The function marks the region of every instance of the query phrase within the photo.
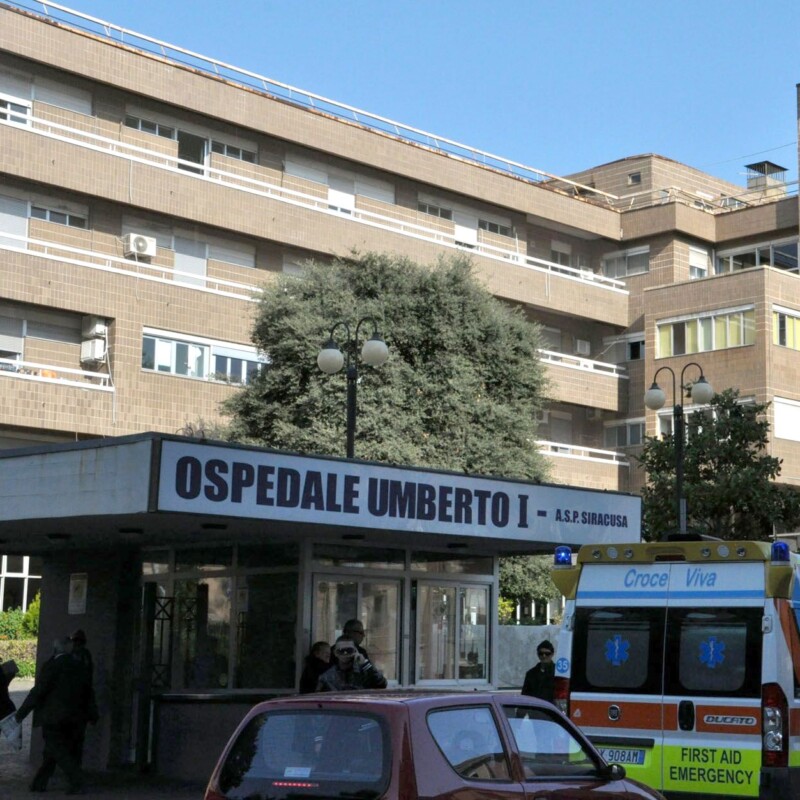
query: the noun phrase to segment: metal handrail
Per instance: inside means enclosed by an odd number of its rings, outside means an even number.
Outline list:
[[[7,358],[0,358],[0,377],[12,377],[49,383],[56,383],[77,387],[82,389],[106,391],[114,392],[114,387],[110,384],[111,374],[64,367],[54,365]],[[83,380],[72,380],[73,377],[99,381],[99,384],[88,383]],[[65,378],[60,377],[61,374],[69,376]]]
[[[623,466],[629,466],[629,462],[625,455],[618,452],[560,442],[537,440],[536,445],[544,455],[549,455],[570,458],[596,461]]]
[[[327,215],[343,216],[352,221],[388,230],[428,241],[435,241],[442,246],[471,252],[498,261],[515,263],[523,267],[594,284],[603,289],[626,293],[625,282],[583,269],[557,264],[513,250],[507,250],[485,243],[479,243],[469,248],[460,245],[454,233],[428,228],[422,225],[357,208],[349,209],[346,214],[331,208],[328,200],[275,184],[182,159],[162,153],[37,117],[27,116],[24,122],[0,119],[0,126],[6,126],[62,141],[87,149],[103,152],[117,157],[178,173],[195,179],[222,183],[237,190],[265,196],[287,203],[308,208]]]
[[[44,2],[20,2],[16,0],[4,0],[4,5],[37,14],[70,27],[96,34],[146,53],[153,53],[182,66],[194,68],[304,108],[323,113],[420,145],[491,168],[505,172],[517,178],[536,183],[554,181],[565,184],[583,196],[591,196],[608,203],[618,200],[616,196],[550,173],[390,119],[269,78],[259,74],[136,32],[56,3]]]

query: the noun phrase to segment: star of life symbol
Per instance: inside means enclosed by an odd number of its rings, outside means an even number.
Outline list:
[[[624,639],[619,635],[615,635],[605,643],[605,658],[614,666],[620,666],[628,660],[630,644],[628,640]]]
[[[725,659],[725,650],[726,646],[724,642],[717,640],[716,636],[711,636],[708,640],[701,642],[699,659],[701,663],[709,668],[713,669],[722,664]]]

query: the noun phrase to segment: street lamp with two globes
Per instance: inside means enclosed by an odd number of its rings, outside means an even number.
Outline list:
[[[372,324],[372,335],[365,340],[360,352],[360,362],[374,368],[380,367],[387,361],[389,354],[387,345],[379,334],[376,319],[368,316],[360,319],[357,323],[353,335],[348,323],[340,320],[331,328],[329,337],[320,351],[317,361],[319,368],[325,373],[331,375],[346,367],[347,391],[346,436],[346,458],[354,458],[354,444],[356,425],[356,399],[359,359],[356,352],[362,325]],[[335,336],[338,329],[343,329],[345,333],[344,352],[339,348]]]

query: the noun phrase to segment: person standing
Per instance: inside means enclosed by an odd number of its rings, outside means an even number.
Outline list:
[[[16,722],[21,723],[30,712],[34,711],[34,725],[42,727],[44,742],[44,757],[30,787],[32,792],[44,792],[57,765],[67,774],[69,785],[67,794],[82,794],[84,782],[82,770],[74,757],[74,743],[89,700],[89,685],[86,671],[78,660],[72,656],[72,642],[68,637],[55,640],[53,656],[42,665],[34,686],[15,715]]]
[[[537,649],[538,663],[527,671],[521,694],[553,702],[555,694],[555,667],[553,659],[554,651],[553,645],[547,640],[540,642]]]
[[[359,652],[356,645],[352,639],[342,635],[336,640],[332,652],[336,663],[320,675],[316,691],[336,691],[386,688],[387,682],[383,674],[364,656]]]
[[[299,693],[312,693],[316,691],[318,682],[320,675],[328,669],[331,665],[331,648],[328,642],[322,641],[314,643],[309,654],[305,660],[305,665],[300,680]]]
[[[81,666],[84,671],[89,686],[88,698],[82,713],[76,721],[76,727],[72,743],[72,754],[79,767],[82,763],[86,727],[88,723],[95,725],[99,717],[93,686],[93,661],[91,653],[87,647],[87,638],[85,632],[81,629],[77,629],[70,637],[72,644],[72,656]]]
[[[369,656],[366,650],[362,645],[365,637],[365,629],[363,623],[359,620],[354,618],[346,621],[344,625],[342,636],[348,637],[355,645],[359,653],[369,661]]]
[[[4,719],[16,711],[16,707],[9,694],[9,685],[19,671],[15,661],[10,660],[0,665],[0,720]]]

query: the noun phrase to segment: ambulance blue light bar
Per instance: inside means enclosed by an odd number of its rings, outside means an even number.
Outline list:
[[[788,562],[791,560],[790,553],[790,549],[788,543],[781,541],[772,542],[771,551],[771,560],[773,563],[780,562]]]
[[[572,566],[572,552],[570,546],[559,546],[555,548],[554,561],[554,566],[559,567]]]

